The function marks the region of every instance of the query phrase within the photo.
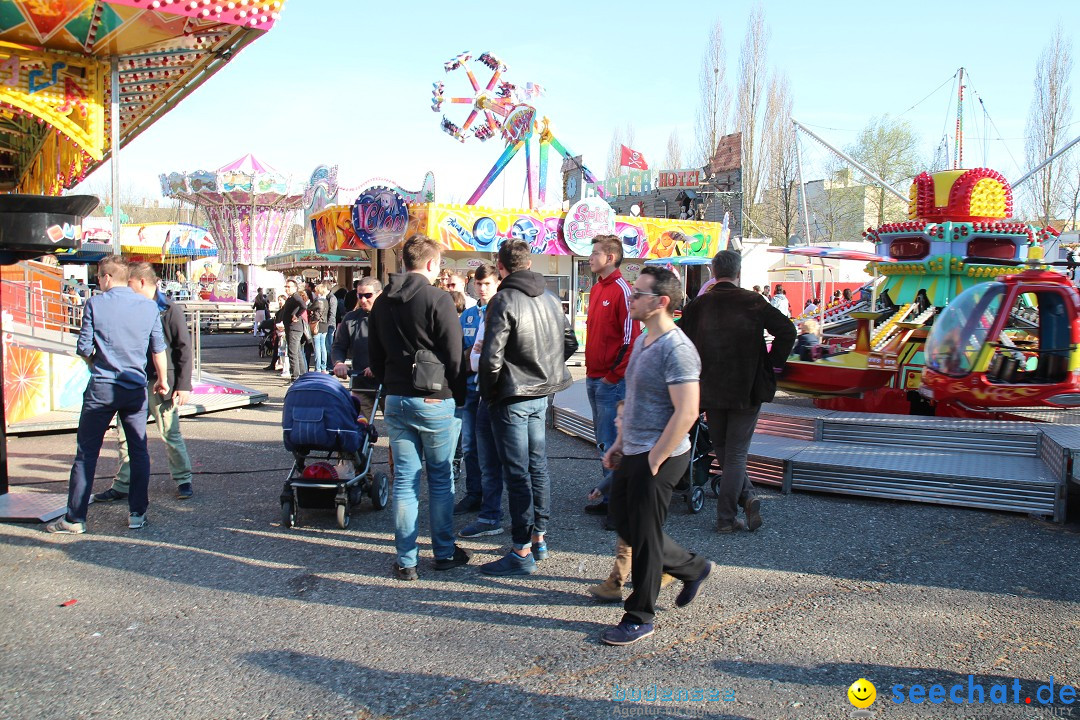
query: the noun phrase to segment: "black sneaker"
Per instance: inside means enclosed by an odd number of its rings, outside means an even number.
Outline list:
[[[405,581],[413,581],[418,580],[418,575],[415,567],[401,567],[395,562],[393,567],[394,567],[395,576],[399,579]]]
[[[93,495],[92,498],[94,502],[110,502],[127,499],[128,495],[127,493],[120,492],[111,487],[107,490]]]
[[[434,569],[440,571],[448,570],[462,566],[468,563],[471,557],[470,552],[456,545],[455,544],[453,557],[441,559],[436,559],[434,563]]]
[[[190,499],[193,495],[193,490],[191,482],[186,482],[177,486],[177,497],[180,499]]]
[[[711,562],[707,562],[706,568],[703,572],[696,580],[685,582],[682,589],[676,597],[675,602],[675,607],[683,607],[691,603],[698,595],[701,589],[710,576],[715,564]]]
[[[608,503],[603,501],[597,503],[584,506],[584,510],[587,514],[598,515],[608,515]]]
[[[453,510],[453,515],[461,515],[479,511],[482,506],[482,501],[466,497],[456,503]]]
[[[654,630],[653,624],[636,624],[625,622],[620,622],[617,626],[604,630],[601,634],[600,639],[604,644],[619,646],[628,645],[632,644],[653,634]]]

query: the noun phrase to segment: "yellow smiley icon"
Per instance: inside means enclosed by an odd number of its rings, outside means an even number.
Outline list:
[[[851,685],[848,689],[848,699],[854,707],[861,709],[867,708],[874,703],[876,696],[876,689],[874,685],[864,678],[860,678]]]

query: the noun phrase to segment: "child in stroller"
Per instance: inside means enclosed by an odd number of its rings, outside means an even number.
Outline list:
[[[296,380],[286,394],[282,422],[284,446],[293,454],[294,462],[280,497],[282,524],[285,528],[296,527],[300,508],[336,508],[338,525],[343,529],[348,527],[352,510],[360,504],[366,493],[377,510],[385,508],[389,500],[389,477],[372,469],[373,447],[378,435],[371,419],[359,415],[359,402],[336,378],[321,373],[307,373]],[[381,387],[374,392],[377,407]]]

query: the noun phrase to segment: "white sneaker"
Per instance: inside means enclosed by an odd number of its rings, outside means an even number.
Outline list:
[[[143,528],[147,524],[146,513],[140,514],[133,512],[129,514],[129,529],[137,530]]]

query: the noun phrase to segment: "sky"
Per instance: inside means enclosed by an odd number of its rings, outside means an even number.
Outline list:
[[[425,171],[434,171],[438,202],[465,202],[503,149],[499,140],[458,142],[440,130],[441,116],[430,109],[432,82],[445,81],[447,96],[469,94],[464,74],[444,72],[442,64],[463,51],[496,53],[507,65],[511,83],[540,83],[546,93],[534,103],[562,143],[602,178],[614,130],[633,124],[636,148],[655,169],[662,165],[669,135],[677,130],[684,148],[692,146],[699,95],[699,69],[711,27],[719,20],[725,33],[728,85],[736,86],[739,51],[754,3],[747,0],[672,4],[644,2],[445,3],[426,0],[379,4],[366,0],[287,0],[277,25],[119,153],[123,193],[160,200],[159,173],[216,169],[249,152],[300,183],[320,164],[337,165],[341,187],[354,187],[373,177],[390,178],[406,189],[419,189]],[[778,0],[761,3],[770,33],[767,60],[770,71],[788,75],[793,95],[793,116],[835,145],[847,147],[872,117],[885,114],[907,120],[922,140],[927,163],[943,134],[955,133],[955,72],[963,65],[969,82],[968,107],[976,107],[972,91],[981,98],[993,125],[985,123],[982,112],[965,113],[964,167],[990,166],[1013,181],[1026,171],[1023,142],[1037,60],[1058,21],[1073,38],[1073,58],[1079,53],[1080,1],[1052,0],[1027,4],[1001,0],[886,3]],[[481,205],[519,207],[524,199],[523,152],[484,196]],[[819,177],[825,151],[803,135],[807,180]],[[1074,67],[1072,87],[1073,124],[1066,133],[1070,139],[1080,133],[1080,68]],[[108,183],[108,163],[83,183],[83,189],[102,191]],[[444,113],[459,125],[465,118],[464,106],[452,106]],[[558,194],[557,159],[548,183]]]

